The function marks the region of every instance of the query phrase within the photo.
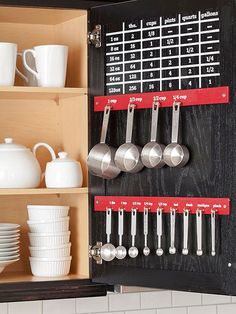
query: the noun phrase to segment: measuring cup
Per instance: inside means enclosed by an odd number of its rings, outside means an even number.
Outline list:
[[[105,143],[110,113],[111,107],[107,105],[104,109],[102,128],[100,140],[100,143],[95,145],[90,151],[87,159],[88,169],[91,174],[105,179],[113,179],[117,177],[120,173],[120,169],[115,165],[114,160],[116,149],[106,144]]]
[[[124,172],[135,173],[139,172],[143,167],[142,161],[141,160],[140,155],[142,148],[132,143],[131,144],[133,125],[133,121],[135,105],[133,104],[129,104],[128,107],[127,116],[126,137],[126,143],[122,144],[117,150],[115,156],[115,163],[118,168]]]
[[[156,142],[157,135],[158,115],[160,104],[159,102],[154,102],[152,107],[152,111],[151,132],[151,138],[150,142],[145,145],[142,150],[141,155],[141,159],[143,164],[148,168],[162,168],[165,164],[164,160],[163,159],[163,153],[165,146]]]
[[[178,144],[179,121],[180,107],[181,102],[175,102],[173,103],[172,124],[172,129],[171,144],[167,145],[165,149],[164,148],[163,156],[164,162],[170,167],[182,167],[188,162],[189,158],[189,152],[186,146]]]

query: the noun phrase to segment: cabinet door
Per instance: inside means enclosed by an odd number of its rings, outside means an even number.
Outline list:
[[[181,112],[182,140],[190,151],[190,162],[183,168],[144,169],[136,174],[122,173],[114,180],[105,180],[90,175],[91,245],[99,241],[106,243],[105,222],[105,212],[94,212],[94,199],[95,195],[139,196],[205,197],[231,198],[231,215],[218,217],[216,221],[216,255],[211,257],[211,223],[209,215],[203,215],[203,244],[204,252],[202,256],[196,256],[196,215],[190,215],[189,230],[189,252],[186,256],[182,254],[183,230],[183,215],[177,215],[175,238],[177,253],[173,255],[169,254],[170,238],[170,215],[164,215],[162,244],[165,252],[160,258],[156,254],[157,245],[156,224],[156,214],[151,214],[149,218],[149,229],[148,242],[151,252],[149,256],[144,256],[143,216],[138,212],[136,244],[140,254],[135,258],[116,259],[99,265],[92,261],[92,276],[94,281],[115,284],[134,285],[211,293],[236,294],[235,274],[236,268],[236,222],[234,209],[236,198],[235,161],[234,154],[236,147],[235,136],[236,116],[233,93],[228,105],[192,106],[183,108]],[[179,89],[195,89],[228,86],[232,92],[234,88],[235,63],[232,58],[235,41],[233,9],[234,5],[233,1],[189,0],[174,1],[146,0],[93,8],[91,11],[90,22],[91,29],[99,23],[102,28],[102,46],[98,49],[91,46],[89,51],[90,101],[90,148],[99,141],[102,118],[102,112],[94,112],[93,97],[99,95],[125,94],[174,90]],[[125,142],[126,111],[111,111],[107,141],[115,148]],[[142,147],[150,140],[150,123],[151,113],[149,109],[135,111],[133,141]],[[160,111],[160,140],[165,144],[170,143],[172,108],[166,108]],[[130,224],[130,214],[125,212],[123,244],[127,248],[131,247]],[[118,247],[117,224],[117,213],[113,213],[111,242]]]

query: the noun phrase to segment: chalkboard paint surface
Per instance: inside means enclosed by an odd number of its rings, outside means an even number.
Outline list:
[[[220,86],[220,37],[219,12],[214,10],[205,10],[203,11],[198,11],[192,14],[178,14],[174,16],[166,16],[121,23],[119,29],[114,29],[113,25],[108,25],[108,30],[106,34],[106,93],[109,95],[113,94],[136,93],[171,90],[199,88]]]

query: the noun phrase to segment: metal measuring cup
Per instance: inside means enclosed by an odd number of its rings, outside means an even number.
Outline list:
[[[128,107],[127,116],[126,137],[126,143],[122,144],[117,150],[115,156],[115,163],[118,168],[124,172],[135,173],[139,172],[143,167],[142,160],[141,162],[140,154],[142,149],[138,146],[132,143],[131,144],[133,125],[133,121],[135,105],[133,104],[129,104]]]
[[[162,168],[165,164],[164,160],[163,159],[163,154],[165,146],[156,142],[157,136],[158,115],[159,111],[160,103],[158,102],[154,102],[152,107],[152,111],[151,132],[151,137],[150,142],[145,145],[142,150],[141,155],[141,159],[143,164],[148,168]]]
[[[183,145],[178,144],[179,121],[179,119],[181,102],[175,102],[173,103],[172,124],[172,129],[171,144],[167,145],[163,153],[163,158],[165,163],[170,167],[182,167],[188,162],[189,158],[189,152],[187,147]]]
[[[104,109],[102,128],[100,140],[100,143],[95,145],[90,151],[87,159],[88,169],[91,174],[105,179],[113,179],[117,177],[120,173],[120,169],[115,165],[114,160],[116,149],[112,147],[105,144],[110,113],[111,107],[107,105]]]

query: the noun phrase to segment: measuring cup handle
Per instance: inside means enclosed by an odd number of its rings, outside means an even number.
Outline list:
[[[172,129],[171,142],[174,143],[178,143],[179,124],[179,120],[180,108],[181,102],[174,102],[173,104],[172,121]]]
[[[109,119],[111,107],[109,106],[105,106],[104,111],[102,126],[100,141],[100,143],[104,144],[106,140],[108,124],[109,123]]]
[[[133,104],[129,104],[128,106],[127,117],[126,134],[126,143],[131,143],[132,137],[133,123],[134,113],[135,105]]]
[[[158,117],[159,110],[160,104],[159,102],[154,102],[152,108],[152,113],[151,130],[151,142],[156,142],[157,134]]]

